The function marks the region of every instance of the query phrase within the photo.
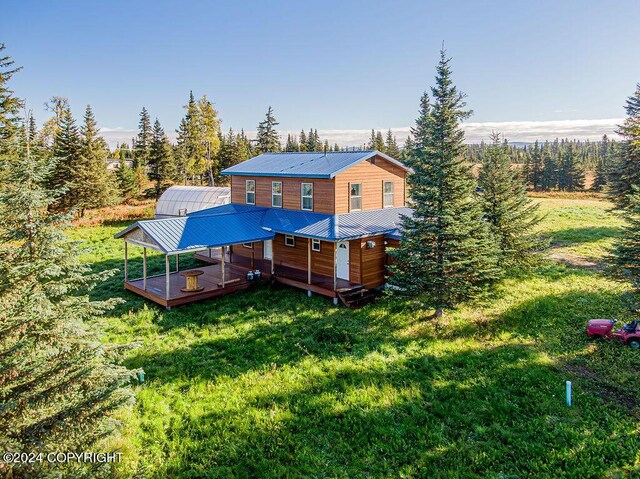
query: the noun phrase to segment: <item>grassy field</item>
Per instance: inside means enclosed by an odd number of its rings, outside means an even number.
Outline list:
[[[117,476],[201,478],[206,477],[271,478],[294,477],[418,477],[449,478],[640,477],[640,354],[616,343],[588,341],[583,331],[587,319],[599,317],[631,318],[624,304],[628,286],[608,279],[600,269],[602,258],[621,225],[607,210],[608,205],[596,199],[538,198],[546,218],[539,228],[550,237],[552,247],[533,272],[504,279],[493,292],[434,321],[415,303],[384,300],[354,312],[295,289],[262,287],[166,312],[123,290],[121,272],[92,292],[95,297],[118,296],[126,301],[105,318],[106,340],[121,343],[139,341],[142,346],[130,354],[125,364],[146,370],[146,383],[136,386],[137,405],[122,413],[124,428],[114,443],[125,455]],[[99,269],[122,268],[122,243],[111,238],[125,223],[75,228],[73,234],[93,248],[85,257]],[[574,407],[564,405],[565,380],[574,381]],[[151,273],[163,270],[160,256],[151,259]],[[140,259],[132,260],[133,275],[141,272]]]

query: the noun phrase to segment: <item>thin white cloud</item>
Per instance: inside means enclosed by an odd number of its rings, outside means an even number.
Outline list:
[[[619,138],[615,133],[616,127],[624,121],[620,117],[611,119],[579,120],[487,122],[465,123],[463,126],[467,143],[479,143],[483,141],[488,141],[492,132],[498,132],[511,142],[528,142],[550,140],[557,138],[565,138],[581,140],[599,140],[605,133],[611,138]],[[327,140],[332,146],[335,142],[342,147],[361,147],[367,143],[371,133],[371,129],[329,129],[317,131],[322,141]],[[116,144],[124,142],[130,144],[132,138],[137,135],[137,131],[132,129],[103,127],[100,132],[111,148],[115,148]],[[410,132],[410,126],[395,128],[391,128],[392,132],[402,144]],[[300,130],[290,131],[279,131],[283,143],[286,139],[288,134],[298,135]],[[170,129],[167,133],[173,143],[176,138],[176,133]],[[246,131],[247,135],[251,138],[255,138],[255,131]],[[387,128],[374,128],[386,134]]]

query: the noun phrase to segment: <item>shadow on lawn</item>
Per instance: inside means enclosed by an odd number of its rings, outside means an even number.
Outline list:
[[[570,228],[547,233],[547,235],[551,240],[553,245],[558,246],[566,246],[575,244],[595,242],[607,238],[618,237],[622,232],[622,227],[603,226],[595,227]]]
[[[170,426],[170,436],[182,438],[169,453],[162,474],[170,477],[191,477],[195,474],[211,477],[351,477],[420,476],[437,477],[514,476],[557,477],[558,471],[569,472],[577,477],[599,476],[611,467],[633,463],[640,438],[632,434],[620,436],[615,421],[597,424],[582,422],[579,407],[569,410],[563,404],[563,382],[540,362],[534,348],[524,345],[510,345],[487,349],[479,348],[438,355],[422,354],[389,362],[382,366],[365,370],[349,367],[320,372],[295,386],[287,386],[286,371],[273,370],[273,388],[248,388],[239,399],[227,405],[223,396],[213,410],[199,415],[185,415]],[[617,446],[615,457],[608,457],[607,452]]]

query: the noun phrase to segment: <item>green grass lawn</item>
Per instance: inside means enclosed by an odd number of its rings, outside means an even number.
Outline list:
[[[608,279],[598,270],[568,266],[548,259],[529,274],[504,279],[493,292],[474,304],[466,304],[435,322],[415,303],[383,300],[355,312],[320,297],[307,298],[305,292],[293,289],[260,287],[167,312],[122,289],[122,272],[90,293],[96,297],[119,296],[126,301],[105,318],[108,342],[141,342],[141,346],[130,354],[125,364],[146,370],[146,382],[136,387],[137,405],[122,413],[125,427],[113,443],[125,454],[116,474],[155,478],[254,477],[424,477],[443,478],[640,477],[640,354],[617,343],[588,341],[584,333],[585,321],[598,317],[630,318],[622,302],[628,286]],[[598,261],[619,232],[620,223],[599,200],[537,199],[547,216],[540,227],[555,247]],[[93,250],[84,257],[99,269],[122,268],[122,243],[111,238],[124,224],[74,229],[74,237],[85,240]],[[565,380],[574,382],[574,407],[564,405]],[[162,257],[151,257],[150,273],[163,271]],[[141,273],[139,253],[131,262],[132,276]]]

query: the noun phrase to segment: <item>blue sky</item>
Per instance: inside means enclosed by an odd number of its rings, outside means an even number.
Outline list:
[[[453,60],[454,82],[468,94],[468,105],[475,111],[468,127],[468,137],[487,135],[488,122],[517,140],[530,136],[592,136],[610,128],[624,115],[623,104],[640,80],[640,2],[636,1],[430,1],[382,2],[367,1],[283,2],[72,1],[50,2],[5,0],[0,21],[0,41],[6,43],[8,52],[24,69],[12,82],[17,94],[26,99],[40,122],[46,117],[42,104],[52,95],[68,96],[77,117],[90,102],[106,136],[130,138],[143,105],[170,131],[176,129],[191,88],[197,97],[206,93],[220,111],[224,128],[253,130],[271,104],[283,131],[316,128],[342,143],[357,143],[369,129],[394,129],[401,137],[415,119],[420,95],[432,82],[442,40]]]

